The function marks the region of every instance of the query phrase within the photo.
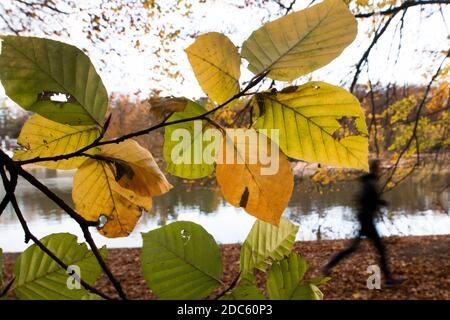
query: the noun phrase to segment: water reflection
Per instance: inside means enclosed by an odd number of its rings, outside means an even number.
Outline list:
[[[110,247],[133,247],[141,245],[140,232],[144,232],[176,220],[190,220],[201,224],[221,243],[242,242],[249,231],[254,219],[242,210],[228,205],[221,196],[220,191],[202,188],[191,190],[185,186],[175,183],[174,189],[165,195],[154,198],[152,211],[142,217],[136,229],[128,238],[108,239],[97,234],[93,235],[100,245],[106,244]],[[383,235],[407,235],[444,234],[450,232],[450,218],[448,211],[450,200],[448,191],[438,192],[450,179],[450,174],[428,174],[426,181],[418,177],[410,179],[385,196],[390,203],[389,210],[380,222],[378,226]],[[352,237],[357,227],[353,214],[353,196],[356,191],[357,185],[353,180],[323,187],[310,183],[307,178],[296,182],[296,187],[285,215],[301,226],[297,239],[307,240],[347,238]],[[77,225],[48,199],[25,181],[19,180],[17,188],[17,199],[34,233],[40,237],[55,232],[70,232],[82,236]],[[15,251],[22,250],[28,246],[23,243],[23,233],[11,207],[8,207],[0,219],[0,246],[6,251]],[[71,190],[73,172],[35,169],[31,172],[67,202],[72,205]],[[1,196],[5,192],[0,190]]]

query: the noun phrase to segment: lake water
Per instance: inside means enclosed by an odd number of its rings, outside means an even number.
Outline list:
[[[152,211],[143,215],[134,232],[127,238],[108,239],[100,235],[92,228],[93,237],[98,244],[110,247],[138,247],[142,245],[140,233],[148,231],[176,220],[187,220],[201,224],[220,243],[231,243],[242,242],[250,230],[255,219],[241,209],[232,207],[223,200],[219,191],[203,189],[195,189],[191,191],[183,185],[175,185],[174,189],[165,195],[154,198]],[[384,197],[390,202],[389,210],[378,224],[378,228],[383,235],[421,235],[450,234],[450,215],[448,210],[450,202],[449,190],[438,192],[450,180],[450,174],[428,174],[426,181],[418,177],[409,179]],[[351,238],[356,234],[357,227],[352,206],[352,199],[358,185],[355,181],[337,183],[330,187],[321,187],[306,180],[296,181],[296,187],[284,216],[301,226],[297,236],[297,240],[336,239]],[[75,234],[82,240],[82,234],[77,224],[66,214],[26,181],[19,180],[16,192],[19,203],[33,233],[40,238],[51,233],[68,232]],[[0,246],[4,251],[11,252],[24,250],[28,245],[23,242],[24,238],[22,229],[11,207],[8,207],[0,218]],[[67,202],[72,204],[71,196],[72,176],[73,172],[48,170],[39,168],[30,171]],[[0,195],[4,196],[4,191],[0,189]]]

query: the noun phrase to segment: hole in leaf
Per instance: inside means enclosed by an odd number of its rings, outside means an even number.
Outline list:
[[[127,178],[131,180],[134,176],[134,172],[130,165],[129,166],[126,162],[114,160],[115,170],[115,180],[118,181],[125,175],[127,176]]]
[[[70,103],[75,103],[77,102],[75,98],[74,98],[69,94],[56,92],[46,91],[42,91],[38,96],[38,101],[50,101],[58,103],[67,103],[72,102]]]
[[[188,231],[184,229],[182,229],[180,233],[181,234],[181,238],[183,241],[183,242],[185,246],[190,239],[191,239],[191,235],[190,235],[189,231]]]
[[[249,197],[249,191],[247,187],[245,187],[245,189],[241,197],[240,201],[239,206],[245,208],[247,205]]]
[[[339,141],[340,140],[346,137],[353,136],[364,135],[356,126],[356,121],[357,117],[351,117],[343,116],[341,119],[335,119],[339,122],[340,126],[334,133],[333,131],[333,138]]]

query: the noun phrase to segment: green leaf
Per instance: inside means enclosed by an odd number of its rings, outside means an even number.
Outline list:
[[[344,89],[322,82],[310,82],[300,86],[289,87],[280,92],[265,92],[257,96],[255,102],[262,114],[253,126],[258,129],[267,129],[267,133],[270,137],[274,128],[279,134],[279,146],[286,155],[293,158],[310,162],[316,162],[334,166],[368,170],[368,144],[367,129],[363,111],[357,98]]]
[[[304,276],[308,268],[307,262],[296,253],[292,253],[289,257],[281,261],[274,262],[268,275],[267,282],[267,289],[270,299],[275,300],[321,300],[323,296],[319,289],[313,284],[302,282]]]
[[[220,300],[266,300],[266,298],[257,287],[255,284],[247,280],[243,279],[232,291],[224,295]]]
[[[213,32],[209,32],[196,38],[195,42],[185,50],[197,79],[204,92],[214,101],[220,104],[225,102],[235,95],[240,91],[239,81],[240,73],[240,57],[237,49],[230,39],[221,33]]]
[[[241,249],[240,261],[241,271],[243,275],[252,274],[255,268],[265,272],[268,266],[270,266],[273,260],[280,260],[289,255],[293,247],[296,235],[298,231],[298,227],[285,218],[281,218],[280,222],[278,227],[260,220],[256,220]]]
[[[143,240],[143,245],[141,257],[141,265],[144,278],[149,288],[161,299],[180,299],[192,300],[204,298],[220,284],[223,273],[220,249],[212,236],[198,224],[185,221],[178,221],[152,231],[142,234]]]
[[[90,144],[101,135],[96,125],[84,126],[71,126],[52,121],[35,114],[24,125],[19,135],[18,142],[26,150],[17,150],[14,154],[14,160],[26,160],[38,157],[49,157],[68,154],[76,151]],[[88,157],[75,157],[67,160],[40,162],[36,165],[44,166],[54,169],[73,169],[79,167]],[[84,153],[90,154],[99,153],[94,147]]]
[[[100,78],[90,60],[81,50],[73,46],[53,40],[33,37],[1,36],[0,71],[0,79],[7,95],[24,109],[37,113],[51,120],[65,124],[76,125],[102,124],[104,119],[108,103],[108,94]]]
[[[321,285],[325,284],[332,279],[331,277],[323,276],[318,276],[313,278],[312,278],[308,280],[308,283],[314,285],[318,286]]]
[[[215,142],[203,142],[203,133],[207,130],[208,126],[207,122],[203,120],[196,120],[172,125],[165,127],[164,152],[164,158],[167,163],[167,171],[173,175],[183,178],[194,179],[205,177],[211,174],[214,170],[213,156],[209,164],[203,156],[203,150],[210,144]],[[188,101],[184,112],[175,112],[168,120],[168,122],[176,121],[201,115],[207,111],[203,107],[192,101]]]
[[[251,35],[243,44],[241,54],[249,63],[248,69],[254,73],[259,74],[269,70],[267,77],[275,80],[290,81],[326,65],[339,56],[346,47],[355,39],[357,32],[357,21],[342,0],[324,0],[323,2],[300,11],[291,13],[267,24],[255,31]]]
[[[19,299],[32,300],[79,300],[89,292],[84,287],[69,289],[68,284],[69,281],[75,282],[74,278],[70,280],[67,271],[62,268],[49,256],[34,244],[25,250],[19,257],[16,263],[14,271],[15,281],[13,287],[14,292]],[[88,250],[86,244],[77,244],[77,236],[67,233],[57,233],[45,237],[40,241],[61,260],[68,266],[80,267],[80,277],[87,283],[91,285],[95,282],[101,272],[101,268],[92,252]],[[107,254],[106,248],[102,248],[101,253],[105,258]]]

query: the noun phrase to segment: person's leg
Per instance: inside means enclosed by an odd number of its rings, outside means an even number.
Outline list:
[[[358,237],[352,241],[351,245],[342,251],[340,252],[331,259],[324,268],[324,273],[329,273],[333,267],[337,265],[341,260],[348,256],[355,251],[358,247],[361,240],[361,235],[358,235]]]
[[[380,258],[381,267],[385,276],[386,279],[391,279],[391,273],[388,264],[387,260],[386,251],[381,239],[375,227],[376,226],[372,226],[370,231],[366,232],[366,236],[372,241],[379,254]]]

